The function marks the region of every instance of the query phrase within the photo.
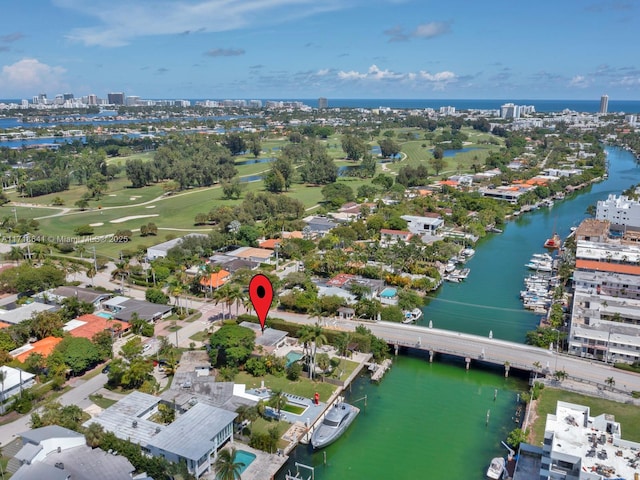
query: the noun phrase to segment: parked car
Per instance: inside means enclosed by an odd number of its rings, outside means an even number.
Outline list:
[[[104,374],[108,374],[110,371],[110,364],[108,364],[102,369],[102,373]]]

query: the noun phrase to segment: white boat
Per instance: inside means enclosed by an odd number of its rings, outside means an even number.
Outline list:
[[[311,443],[314,449],[320,449],[332,443],[340,437],[359,413],[358,408],[344,402],[340,402],[330,407],[321,424],[314,432],[311,439]]]
[[[493,458],[489,467],[486,474],[488,478],[496,480],[501,479],[505,469],[505,462],[504,458],[500,457]]]
[[[453,272],[456,268],[456,264],[457,258],[456,260],[452,259],[450,259],[446,265],[445,268],[445,272],[449,273]]]
[[[472,257],[475,253],[475,250],[472,248],[468,247],[468,248],[463,249],[461,253],[464,257],[468,259]]]
[[[405,317],[402,322],[402,323],[407,324],[413,323],[420,319],[421,318],[423,314],[422,310],[418,308],[414,308],[413,310],[404,312]]]

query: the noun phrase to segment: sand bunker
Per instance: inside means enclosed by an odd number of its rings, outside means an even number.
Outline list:
[[[109,194],[108,196],[112,197],[116,197],[118,195],[114,194]]]
[[[129,220],[141,219],[142,218],[155,217],[160,216],[157,214],[152,214],[148,215],[140,215],[123,217],[116,219],[110,221],[110,223],[120,223],[125,222]]]
[[[88,224],[92,227],[97,227],[102,226],[105,224],[102,222],[98,222],[96,223]]]
[[[140,196],[134,196],[130,197],[130,200],[136,200],[140,198]]]
[[[156,205],[153,205],[145,207],[147,209],[152,209],[156,207]]]

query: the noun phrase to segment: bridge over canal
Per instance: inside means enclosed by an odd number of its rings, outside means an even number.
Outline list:
[[[551,374],[557,371],[565,371],[570,378],[589,383],[606,386],[608,378],[614,377],[615,389],[625,392],[640,391],[640,375],[634,373],[616,369],[611,365],[567,355],[541,348],[514,342],[464,333],[415,325],[408,325],[389,322],[364,323],[375,335],[384,340],[394,348],[397,346],[426,351],[431,355],[440,353],[463,358],[468,368],[473,368],[474,363],[481,362],[503,366],[508,365],[506,370],[515,368],[526,371],[536,371]],[[341,328],[355,329],[356,322],[344,322],[338,322]],[[534,364],[538,363],[542,367],[537,369]]]

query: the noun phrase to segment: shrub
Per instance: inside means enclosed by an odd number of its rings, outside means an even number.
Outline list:
[[[267,369],[264,361],[260,358],[253,357],[248,360],[245,365],[245,370],[253,376],[256,377],[265,376]]]
[[[293,381],[297,381],[300,377],[302,370],[302,365],[298,362],[294,362],[286,368],[286,376],[288,380]]]

